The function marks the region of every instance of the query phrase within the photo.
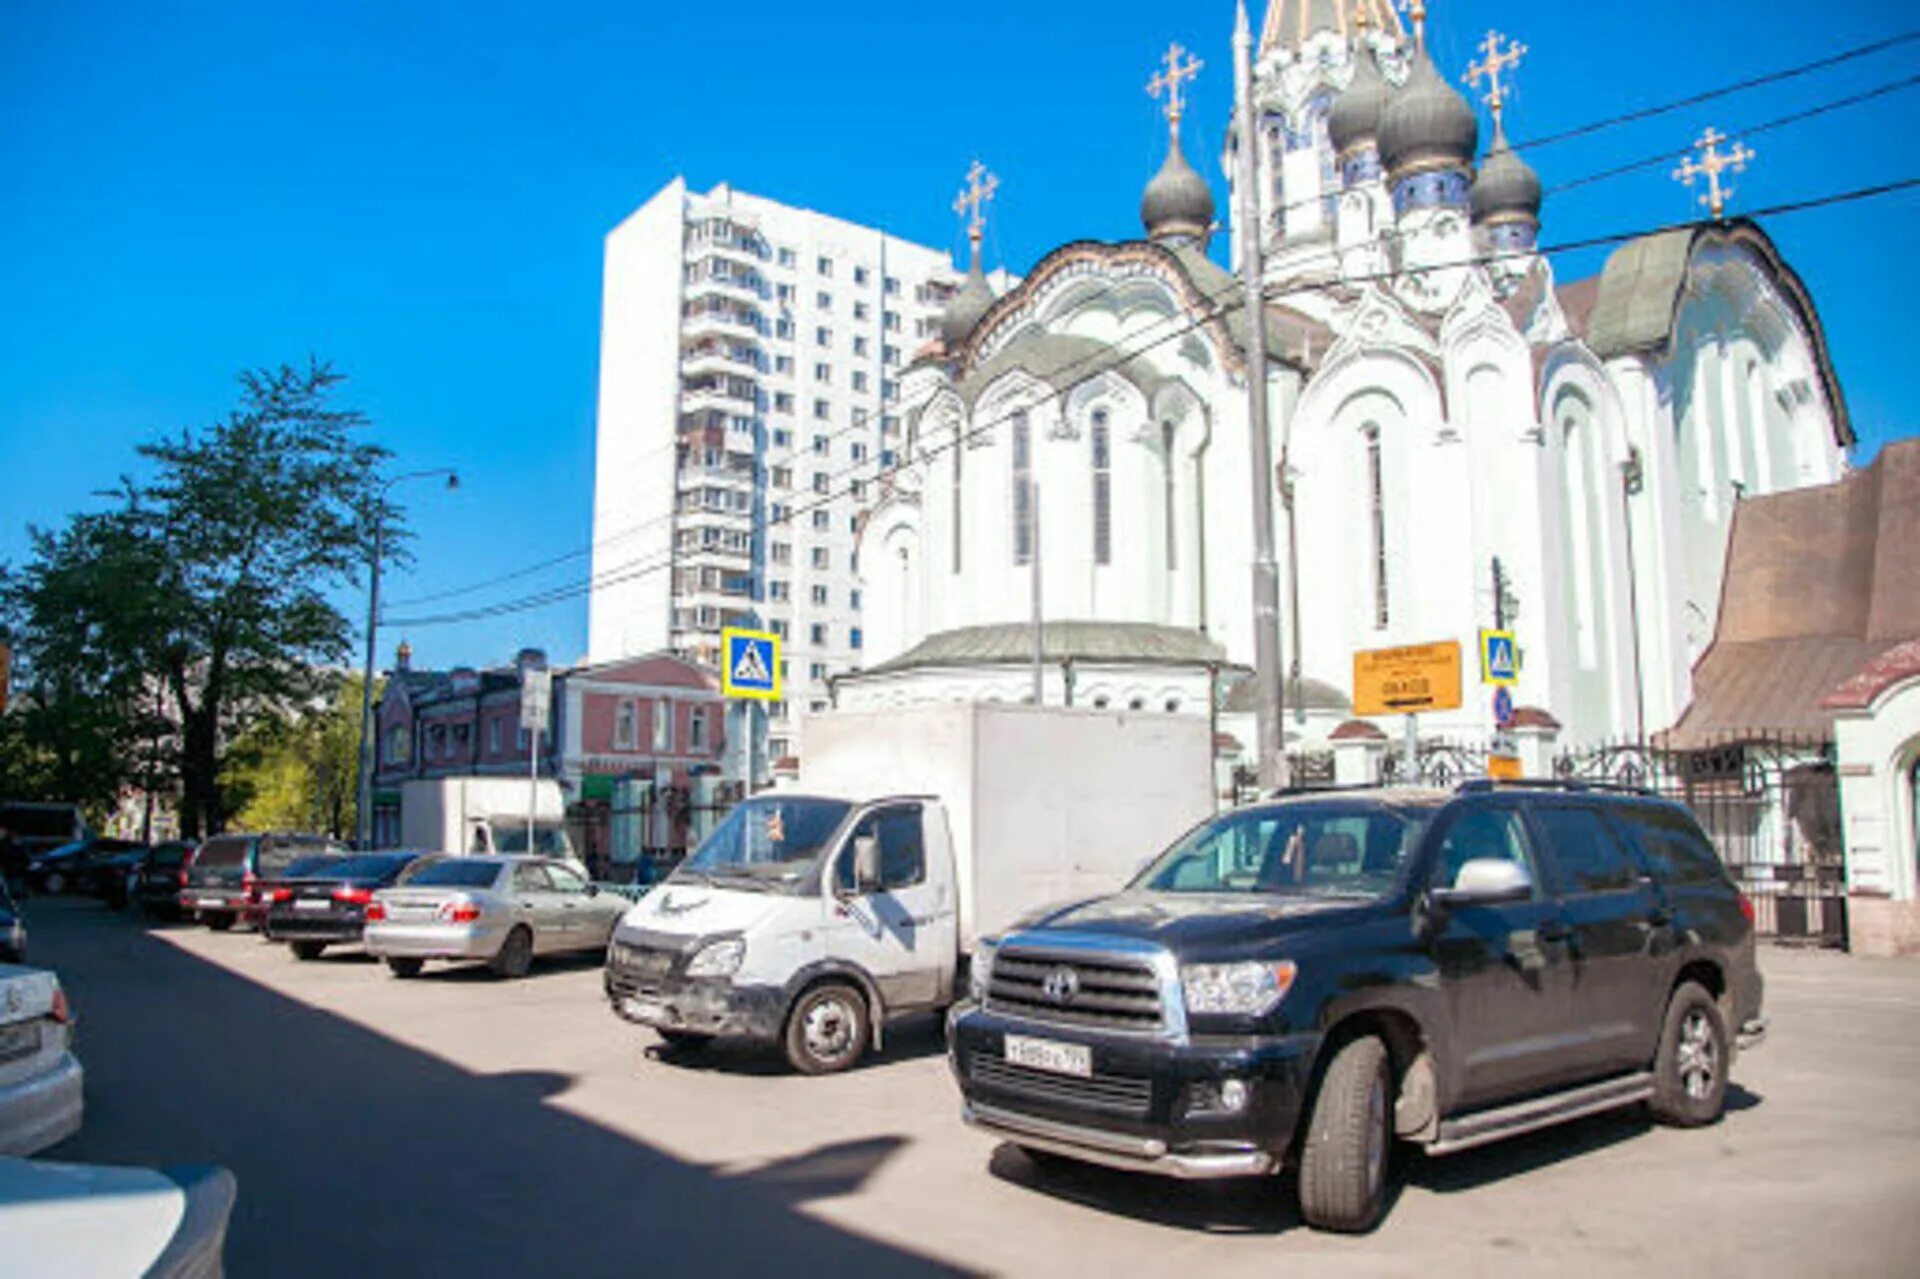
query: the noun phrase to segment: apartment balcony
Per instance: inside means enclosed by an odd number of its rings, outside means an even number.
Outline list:
[[[688,338],[707,336],[758,339],[764,336],[767,328],[766,320],[756,311],[718,311],[701,310],[683,315],[682,334]]]

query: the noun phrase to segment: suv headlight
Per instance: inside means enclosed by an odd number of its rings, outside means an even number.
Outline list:
[[[1258,1016],[1271,1010],[1284,998],[1294,981],[1297,970],[1293,961],[1206,964],[1183,967],[1181,977],[1188,1014]]]
[[[689,963],[686,972],[689,977],[729,977],[738,971],[744,959],[745,943],[743,938],[729,938],[709,943],[699,950]]]
[[[991,978],[991,970],[996,943],[982,939],[977,941],[969,968],[969,999],[977,1005],[984,1005]]]

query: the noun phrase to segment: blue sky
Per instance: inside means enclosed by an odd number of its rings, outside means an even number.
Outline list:
[[[463,585],[584,547],[589,538],[602,237],[676,173],[702,189],[718,181],[959,249],[950,199],[976,154],[1003,177],[988,255],[1018,272],[1067,239],[1136,237],[1138,194],[1161,160],[1163,127],[1142,88],[1166,42],[1178,38],[1207,62],[1186,124],[1187,149],[1215,181],[1230,92],[1231,4],[978,0],[971,4],[728,4],[347,0],[302,4],[241,0],[9,3],[0,19],[0,443],[7,461],[0,561],[23,555],[28,523],[55,524],[132,465],[135,442],[224,412],[237,368],[321,355],[350,376],[345,398],[372,414],[399,467],[457,466],[461,491],[414,490],[417,565],[389,582],[392,601]],[[1515,139],[1542,135],[1887,36],[1914,25],[1912,8],[1889,0],[1755,1],[1733,8],[1627,0],[1607,6],[1436,0],[1429,40],[1442,71],[1457,78],[1490,26],[1531,46],[1508,117]],[[1815,294],[1864,448],[1920,431],[1920,380],[1911,375],[1920,193],[1772,221],[1767,227]],[[1759,137],[1734,207],[1750,208],[1920,174],[1919,89]],[[1548,185],[1684,144],[1710,123],[1729,131],[1920,71],[1920,42],[1842,68],[1530,154]],[[1544,243],[1686,219],[1693,199],[1660,168],[1548,198]],[[584,650],[585,600],[511,618],[410,634],[423,663],[500,662],[530,642],[567,661]],[[583,559],[466,599],[487,602],[585,576]],[[1603,252],[1556,257],[1562,281],[1598,270]]]

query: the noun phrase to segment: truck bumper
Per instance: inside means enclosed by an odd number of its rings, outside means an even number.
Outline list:
[[[642,977],[611,963],[604,973],[604,987],[613,1012],[625,1020],[659,1030],[716,1036],[738,1037],[770,1042],[780,1038],[786,1006],[785,991],[776,987],[739,986],[723,978]]]
[[[949,1062],[963,1095],[962,1119],[981,1132],[1014,1143],[1109,1166],[1188,1179],[1259,1175],[1278,1171],[1290,1157],[1294,1134],[1309,1088],[1320,1036],[1310,1033],[1269,1038],[1199,1037],[1183,1042],[1107,1034],[1070,1026],[1027,1022],[968,1007],[950,1020]],[[1092,1073],[1086,1077],[1045,1073],[1007,1061],[1006,1038],[1010,1034],[1088,1047]]]

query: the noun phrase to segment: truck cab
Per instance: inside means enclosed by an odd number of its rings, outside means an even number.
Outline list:
[[[816,1074],[845,1069],[881,1043],[885,1023],[901,1015],[945,1008],[953,999],[961,963],[958,927],[959,891],[947,815],[938,798],[899,796],[860,801],[814,795],[768,794],[740,803],[668,880],[629,911],[615,930],[605,973],[606,993],[617,1016],[654,1029],[671,1044],[687,1045],[726,1035],[779,1044],[796,1070]]]

